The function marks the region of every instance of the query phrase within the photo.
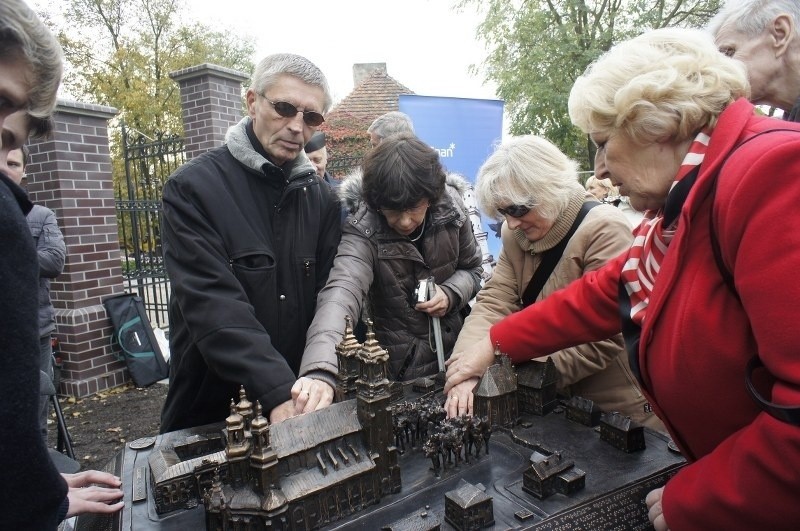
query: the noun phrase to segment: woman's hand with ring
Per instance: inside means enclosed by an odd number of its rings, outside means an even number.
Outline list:
[[[447,400],[444,405],[448,418],[473,414],[473,389],[479,383],[479,378],[473,378],[464,381],[450,389]]]

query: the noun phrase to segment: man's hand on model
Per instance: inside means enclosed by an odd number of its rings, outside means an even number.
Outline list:
[[[332,403],[334,396],[334,389],[327,383],[321,380],[311,378],[301,377],[295,383],[291,390],[291,394],[295,406],[294,410],[295,414],[299,414],[306,413],[318,410],[328,406]]]

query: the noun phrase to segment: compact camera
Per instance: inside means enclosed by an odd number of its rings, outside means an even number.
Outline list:
[[[414,303],[416,304],[428,301],[435,293],[435,283],[432,277],[428,279],[420,280],[414,292]]]

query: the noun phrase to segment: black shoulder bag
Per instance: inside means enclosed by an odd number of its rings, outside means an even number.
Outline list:
[[[523,309],[533,303],[541,291],[545,283],[552,273],[556,265],[561,258],[564,250],[569,241],[589,211],[600,203],[595,201],[591,201],[583,204],[575,220],[567,233],[557,245],[550,249],[542,253],[542,259],[540,264],[523,293],[521,300]]]
[[[800,407],[783,406],[770,401],[763,397],[755,387],[752,380],[753,373],[757,368],[765,367],[757,352],[747,363],[745,373],[745,387],[752,398],[762,410],[779,420],[800,427]],[[723,261],[720,245],[715,229],[713,208],[719,172],[715,177],[710,194],[712,209],[709,219],[711,245],[717,267],[724,282],[736,299],[741,300],[735,287],[733,275]],[[726,157],[727,159],[740,147],[745,143],[763,134],[779,131],[796,131],[792,129],[773,129],[756,134],[735,147]],[[724,167],[726,160],[720,168]]]
[[[126,293],[105,299],[103,303],[114,328],[114,335],[122,351],[122,355],[132,379],[137,387],[146,387],[169,376],[169,363],[164,359],[146,313],[142,298],[136,295]]]

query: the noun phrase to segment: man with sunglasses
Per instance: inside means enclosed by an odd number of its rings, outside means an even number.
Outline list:
[[[243,384],[253,401],[258,400],[273,422],[278,422],[321,400],[328,387],[314,378],[327,378],[326,373],[297,379],[307,329],[313,318],[317,293],[326,282],[341,235],[340,205],[331,188],[318,179],[304,149],[333,102],[325,75],[306,58],[291,54],[269,55],[258,64],[246,95],[247,116],[228,131],[225,145],[205,153],[180,167],[165,185],[163,196],[163,241],[165,261],[171,284],[170,321],[170,387],[162,414],[161,432],[165,432],[224,420],[229,413],[229,404]]]

